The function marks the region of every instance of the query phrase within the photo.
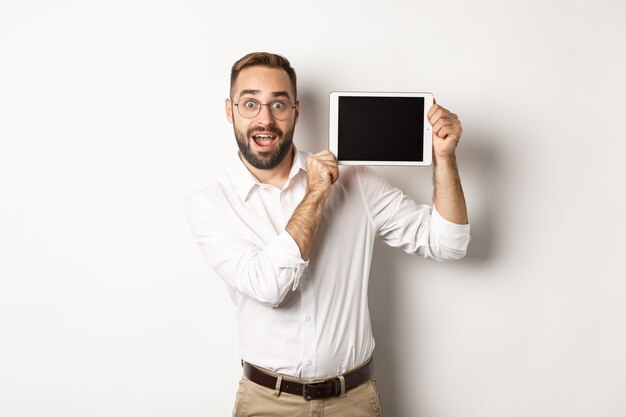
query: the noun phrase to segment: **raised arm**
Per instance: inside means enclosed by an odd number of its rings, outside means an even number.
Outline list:
[[[443,218],[453,223],[460,224],[468,224],[468,218],[466,205],[457,165],[455,151],[462,132],[462,127],[458,116],[435,103],[428,112],[428,119],[433,128],[433,154],[434,176],[434,205]]]
[[[293,238],[300,250],[303,259],[308,260],[309,254],[315,238],[323,213],[325,204],[332,190],[332,186],[337,180],[339,176],[339,172],[337,162],[334,156],[327,150],[315,154],[310,156],[307,160],[307,190],[303,199],[294,212],[287,225],[286,230]]]
[[[238,292],[268,306],[277,307],[291,289],[296,289],[308,263],[307,259],[323,214],[324,207],[339,173],[336,160],[327,150],[310,157],[307,161],[307,190],[303,199],[292,215],[284,231],[268,241],[262,242],[237,227],[239,216],[227,217],[230,212],[227,201],[217,198],[207,199],[205,195],[213,195],[221,191],[217,186],[187,198],[187,219],[198,243],[209,264],[228,285]]]

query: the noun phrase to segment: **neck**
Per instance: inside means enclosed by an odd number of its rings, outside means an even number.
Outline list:
[[[288,178],[293,164],[294,152],[294,148],[292,145],[291,148],[283,160],[275,167],[271,169],[258,169],[253,166],[244,158],[239,153],[239,157],[250,172],[256,177],[259,182],[271,185],[276,187],[282,189]]]

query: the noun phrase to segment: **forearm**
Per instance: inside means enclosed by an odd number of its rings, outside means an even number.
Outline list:
[[[434,203],[437,210],[445,219],[453,223],[460,224],[468,224],[468,218],[466,204],[456,161],[456,156],[453,154],[444,158],[434,158]]]
[[[301,277],[308,263],[302,260],[300,251],[290,234],[285,231],[272,238],[261,241],[250,237],[258,230],[252,220],[247,225],[239,224],[246,229],[233,227],[240,219],[235,211],[229,212],[225,206],[215,206],[215,201],[209,201],[212,195],[207,192],[202,195],[186,198],[186,216],[193,235],[208,263],[231,289],[267,306],[277,307],[292,288],[297,288]]]
[[[302,259],[308,260],[309,254],[322,218],[326,200],[328,196],[321,193],[308,191],[301,202],[295,210],[286,227],[286,231],[291,235],[298,246],[300,250]]]

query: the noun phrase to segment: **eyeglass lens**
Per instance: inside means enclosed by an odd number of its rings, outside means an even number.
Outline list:
[[[248,98],[244,98],[237,103],[237,107],[240,114],[245,118],[252,118],[257,116],[260,112],[263,106],[267,106],[272,116],[273,117],[279,120],[285,120],[291,115],[293,108],[290,102],[283,100],[276,100],[266,104],[261,103],[255,99]]]

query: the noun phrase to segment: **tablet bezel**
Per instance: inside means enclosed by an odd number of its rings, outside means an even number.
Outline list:
[[[340,97],[345,96],[378,97],[419,97],[424,98],[424,105],[423,124],[424,128],[423,135],[423,161],[416,161],[412,160],[402,161],[375,160],[371,161],[361,160],[342,160],[338,158],[338,163],[344,165],[397,165],[420,166],[429,166],[432,162],[432,127],[428,121],[427,114],[433,103],[433,94],[428,92],[375,92],[353,91],[331,91],[330,96],[329,137],[329,150],[333,155],[338,156],[338,121],[339,109],[338,105]]]

